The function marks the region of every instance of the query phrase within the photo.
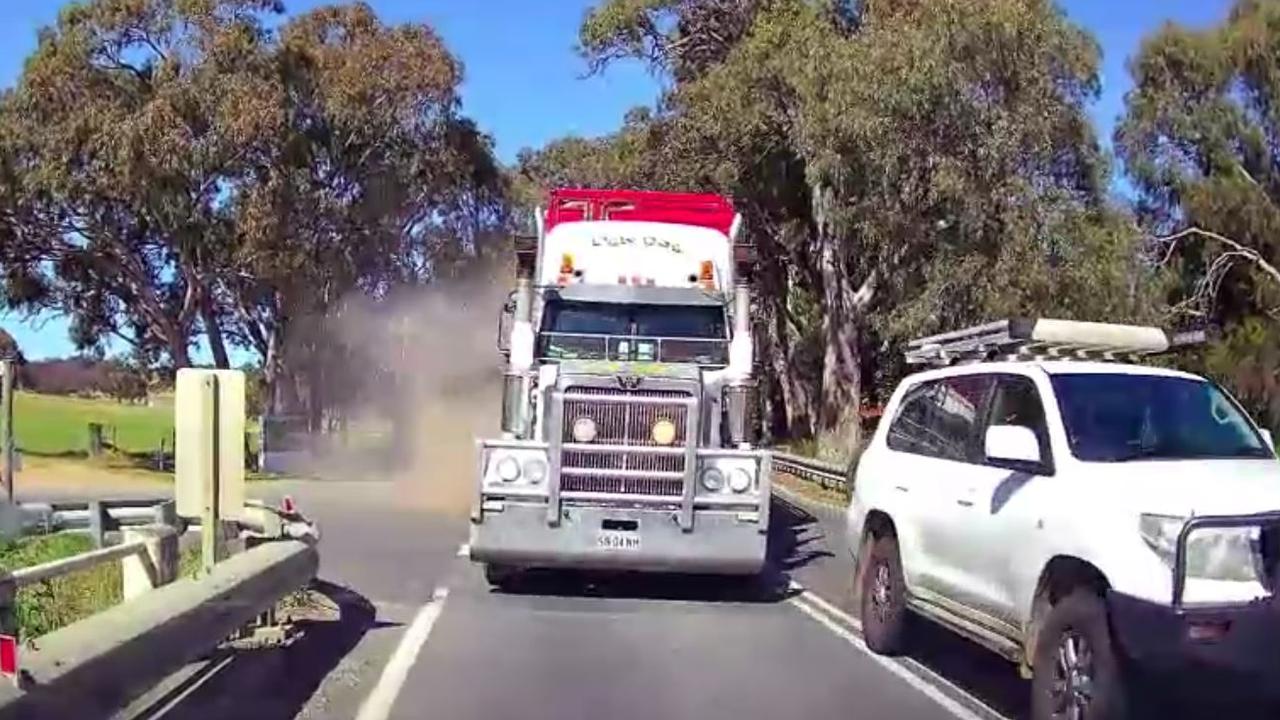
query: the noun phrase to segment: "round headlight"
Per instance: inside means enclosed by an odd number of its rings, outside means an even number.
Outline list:
[[[521,471],[519,462],[513,457],[506,456],[497,461],[496,468],[496,475],[504,482],[512,482],[519,478]]]
[[[701,481],[703,485],[707,490],[715,492],[721,490],[724,486],[724,473],[717,468],[712,467],[704,470],[701,476]]]
[[[580,417],[574,421],[572,429],[572,434],[575,441],[581,443],[589,443],[596,439],[597,433],[597,428],[595,423],[590,417]]]
[[[669,446],[675,441],[676,435],[676,427],[674,423],[667,419],[663,418],[656,421],[652,427],[651,436],[655,444],[662,446]]]
[[[729,473],[729,487],[736,493],[742,493],[746,491],[751,487],[752,481],[751,475],[744,468],[736,468]]]
[[[543,482],[546,478],[548,469],[546,461],[540,458],[530,458],[523,463],[522,470],[522,474],[527,481],[535,484]]]

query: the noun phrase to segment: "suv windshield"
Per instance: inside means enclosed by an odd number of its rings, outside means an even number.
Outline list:
[[[1142,459],[1270,458],[1273,454],[1232,399],[1212,383],[1201,380],[1164,376],[1119,374],[1081,374],[1053,374],[1052,382],[1059,403],[1071,450],[1076,457],[1085,461],[1115,462]]]
[[[727,364],[727,340],[724,308],[714,306],[634,305],[565,301],[553,301],[545,309],[539,345],[542,357],[549,359],[601,359],[631,361],[650,361],[720,365]]]

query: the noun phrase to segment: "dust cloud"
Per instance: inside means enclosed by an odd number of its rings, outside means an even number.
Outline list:
[[[510,269],[496,262],[475,262],[456,277],[438,280],[425,287],[399,291],[376,302],[358,298],[344,304],[342,312],[327,322],[332,337],[347,348],[352,361],[336,372],[345,391],[346,438],[337,457],[326,452],[325,465],[349,476],[394,480],[398,500],[414,508],[457,514],[466,513],[471,505],[477,470],[476,438],[497,436],[500,427],[502,358],[496,347],[498,315],[512,283]]]

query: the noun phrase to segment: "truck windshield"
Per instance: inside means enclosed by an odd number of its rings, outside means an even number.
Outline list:
[[[602,359],[626,361],[648,361],[724,365],[727,361],[725,309],[714,306],[640,305],[562,301],[554,301],[545,308],[540,343],[541,354],[548,359]]]
[[[1053,375],[1052,380],[1072,452],[1080,461],[1119,462],[1134,460],[1237,458],[1274,458],[1273,454],[1233,400],[1212,383],[1195,379],[1148,375],[1079,373]]]

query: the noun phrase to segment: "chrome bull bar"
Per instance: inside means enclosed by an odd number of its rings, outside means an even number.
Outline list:
[[[1181,529],[1176,541],[1173,576],[1172,606],[1175,612],[1182,612],[1187,606],[1184,600],[1187,580],[1188,544],[1191,536],[1195,531],[1211,529],[1233,529],[1258,527],[1265,531],[1269,528],[1274,532],[1280,532],[1280,511],[1243,515],[1199,516],[1188,519]],[[1280,581],[1280,567],[1265,568],[1271,572],[1273,576],[1263,578],[1263,585],[1271,592],[1271,597],[1254,602],[1280,602],[1280,588],[1275,587]],[[1272,558],[1272,562],[1280,564],[1280,558]],[[1259,547],[1258,552],[1264,551]]]
[[[758,515],[760,532],[767,532],[769,520],[773,459],[773,453],[766,450],[749,450],[726,448],[697,448],[646,447],[566,443],[555,443],[553,434],[551,442],[487,439],[478,441],[478,477],[471,518],[473,522],[480,522],[485,493],[483,481],[487,451],[503,449],[547,450],[549,470],[546,489],[505,489],[503,495],[531,500],[547,499],[547,521],[550,526],[559,526],[563,500],[581,500],[651,504],[669,504],[678,499],[683,528],[687,533],[693,529],[693,516],[695,508],[754,508]],[[658,455],[686,454],[686,480],[682,497],[578,492],[561,492],[556,447],[577,451],[606,453],[621,450]],[[737,458],[757,460],[757,494],[741,496],[697,496],[696,475],[701,461],[714,458]]]

